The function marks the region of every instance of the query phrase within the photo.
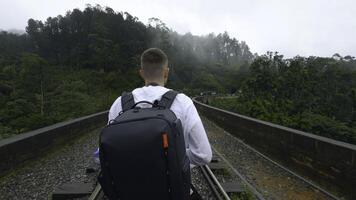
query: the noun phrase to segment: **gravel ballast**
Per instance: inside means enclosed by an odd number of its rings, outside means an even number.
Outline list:
[[[86,174],[86,168],[94,165],[92,157],[93,152],[97,146],[100,129],[97,129],[82,136],[55,150],[48,153],[43,157],[30,162],[24,167],[17,169],[8,175],[0,179],[0,199],[19,199],[23,200],[38,199],[49,199],[56,186],[69,182],[91,183],[95,178],[95,176]]]

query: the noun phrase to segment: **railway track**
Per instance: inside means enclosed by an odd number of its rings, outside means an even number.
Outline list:
[[[244,175],[246,175],[244,171],[238,168],[226,158],[225,153],[224,155],[215,148],[213,147],[213,157],[212,161],[208,165],[202,166],[198,168],[201,172],[202,176],[209,188],[214,198],[212,199],[225,200],[232,200],[236,199],[243,200],[250,200],[255,199],[259,200],[270,199],[280,199],[278,198],[271,198],[271,196],[266,196],[256,184],[249,178]],[[321,193],[326,197],[328,197],[324,199],[333,199],[337,200],[340,199],[329,192],[295,173],[287,168],[282,166],[256,150],[252,147],[245,144],[247,148],[259,155],[262,159],[269,163],[269,164],[274,165],[292,176],[299,179],[312,188],[317,191]],[[105,199],[100,184],[97,184],[95,188],[91,194],[88,200],[98,200]],[[207,199],[211,199],[209,196]],[[87,198],[82,199],[88,199],[88,195]],[[274,184],[278,184],[277,182]]]
[[[216,199],[221,200],[232,200],[236,199],[245,200],[250,200],[254,199],[259,200],[264,200],[269,198],[264,197],[255,186],[251,183],[219,152],[214,148],[213,149],[214,155],[211,163],[207,165],[201,166],[199,168]],[[323,193],[331,199],[339,200],[339,198],[302,177],[296,174],[290,170],[280,165],[262,154],[263,158],[294,176],[300,179],[304,182],[320,192]],[[93,192],[89,198],[89,200],[96,200],[103,199],[104,195],[100,186],[98,183]],[[250,148],[260,154],[259,152],[251,147]]]
[[[221,155],[217,150],[213,148],[213,152],[214,152],[212,161],[209,165],[200,166],[202,173],[215,196],[219,200],[228,200],[237,199],[248,200],[253,199],[264,200],[265,198],[260,194],[256,188],[252,185]]]
[[[214,149],[214,156],[210,165],[199,166],[200,171],[205,179],[216,199],[221,200],[232,200],[237,198],[243,200],[249,200],[253,199],[264,200],[264,197],[258,192],[256,188],[247,182],[247,180],[235,169],[231,165],[221,154]],[[97,184],[94,190],[88,199],[91,200],[98,200],[103,199],[104,195],[101,188],[100,184]]]

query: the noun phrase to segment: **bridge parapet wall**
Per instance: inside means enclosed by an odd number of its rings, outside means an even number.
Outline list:
[[[59,145],[69,142],[75,137],[104,125],[107,121],[107,117],[108,111],[102,112],[75,119],[68,121],[62,122],[36,130],[21,134],[0,141],[0,176],[12,169],[24,163],[24,162],[37,157]]]
[[[207,98],[195,98],[194,102],[199,112],[216,123],[227,131],[276,161],[298,172],[323,185],[323,183],[331,183],[337,185],[342,191],[355,197],[356,195],[356,145],[351,144],[312,134],[256,119],[210,106],[200,102],[207,102]]]

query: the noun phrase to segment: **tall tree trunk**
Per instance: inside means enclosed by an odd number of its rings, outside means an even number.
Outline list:
[[[43,84],[43,80],[41,80],[41,107],[40,105],[41,109],[41,116],[45,115],[44,114],[44,95]]]

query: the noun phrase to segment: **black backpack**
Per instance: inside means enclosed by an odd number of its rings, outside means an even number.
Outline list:
[[[105,194],[109,199],[132,200],[141,200],[146,199],[151,200],[185,200],[189,199],[191,178],[190,171],[190,164],[187,156],[181,122],[169,108],[172,104],[178,92],[170,90],[162,96],[161,100],[152,103],[145,101],[139,102],[135,104],[131,93],[124,93],[121,98],[123,111],[116,119],[111,121],[102,131],[100,137],[100,154],[101,172],[98,178]],[[141,103],[148,103],[152,105],[152,108],[140,108],[136,106]]]

